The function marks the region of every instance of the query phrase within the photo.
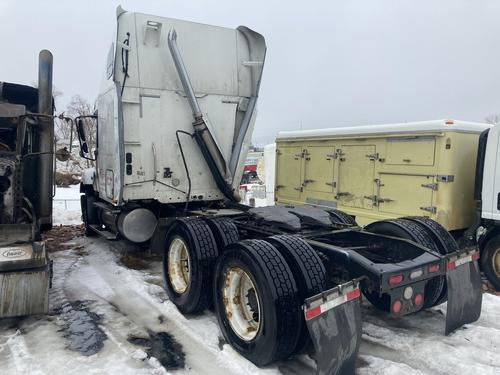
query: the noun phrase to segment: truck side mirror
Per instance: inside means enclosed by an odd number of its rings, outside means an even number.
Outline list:
[[[86,135],[83,120],[81,119],[79,119],[77,123],[77,131],[79,138],[83,141],[81,142],[86,142]]]
[[[81,156],[85,156],[82,153],[87,154],[88,152],[88,146],[86,142],[86,136],[84,124],[82,119],[77,120],[77,130],[78,136],[80,140],[81,146],[81,152],[80,150]]]
[[[92,143],[89,148],[87,141],[87,137],[85,123],[86,119],[96,119],[96,116],[92,115],[87,115],[83,116],[76,117],[76,129],[80,145],[80,156],[86,159],[94,161],[96,159],[89,155],[90,151],[90,147],[92,147]]]

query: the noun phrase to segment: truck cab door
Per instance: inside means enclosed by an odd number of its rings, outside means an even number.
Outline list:
[[[497,125],[490,129],[487,138],[486,153],[485,151],[482,182],[482,190],[479,196],[482,202],[482,218],[496,220],[500,220],[500,164],[499,160],[500,156],[498,152],[500,132],[500,126]],[[476,174],[480,172],[476,170]],[[476,178],[476,185],[478,182]]]

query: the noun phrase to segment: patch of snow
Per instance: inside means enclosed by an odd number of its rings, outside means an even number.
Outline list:
[[[242,198],[241,203],[249,206],[260,207],[267,206],[268,204],[266,196],[266,186],[262,184],[245,184],[240,186],[240,195]]]
[[[80,185],[72,185],[69,187],[56,187],[56,193],[53,202],[53,225],[77,225],[82,223],[81,215],[80,196]]]
[[[133,345],[128,337],[147,337],[150,332],[167,332],[181,345],[185,354],[186,368],[175,370],[175,374],[254,374],[258,375],[289,374],[315,374],[314,362],[305,354],[261,369],[257,367],[237,353],[231,346],[224,342],[214,313],[207,311],[202,314],[183,316],[167,297],[162,287],[162,266],[160,261],[149,261],[149,267],[144,270],[129,269],[120,262],[122,242],[105,242],[99,238],[87,238],[71,241],[83,249],[60,251],[53,254],[55,276],[50,298],[52,310],[68,302],[85,301],[90,311],[100,316],[99,325],[107,337],[100,352],[91,356],[85,356],[71,350],[61,329],[64,325],[63,316],[59,314],[0,322],[0,374],[49,374],[53,375],[78,374],[167,374],[166,370],[157,358],[150,356],[145,348]],[[482,317],[477,322],[467,325],[448,336],[443,336],[445,305],[409,316],[396,318],[388,316],[363,303],[363,333],[357,371],[359,375],[434,374],[499,374],[500,365],[500,297],[484,294]]]

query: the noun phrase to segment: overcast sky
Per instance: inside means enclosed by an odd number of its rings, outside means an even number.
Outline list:
[[[63,94],[57,109],[62,110],[73,95],[80,94],[91,102],[95,100],[105,64],[105,59],[115,25],[115,8],[119,3],[128,10],[230,27],[245,25],[263,34],[266,38],[268,50],[261,91],[254,141],[259,144],[272,142],[278,130],[309,129],[340,126],[450,118],[482,122],[487,115],[500,112],[500,0],[352,0],[306,1],[168,0],[114,1],[0,0],[0,43],[1,47],[0,80],[31,84],[37,80],[37,53],[42,48],[50,49],[54,55],[54,83]]]

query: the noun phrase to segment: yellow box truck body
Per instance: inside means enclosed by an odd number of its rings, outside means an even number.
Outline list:
[[[434,219],[450,231],[464,229],[471,225],[474,217],[474,205],[473,194],[479,133],[491,126],[487,124],[447,120],[365,126],[285,132],[280,132],[277,138],[275,199],[277,204],[296,204],[301,203],[338,209],[353,215],[361,226],[375,221],[406,216],[424,216]]]

